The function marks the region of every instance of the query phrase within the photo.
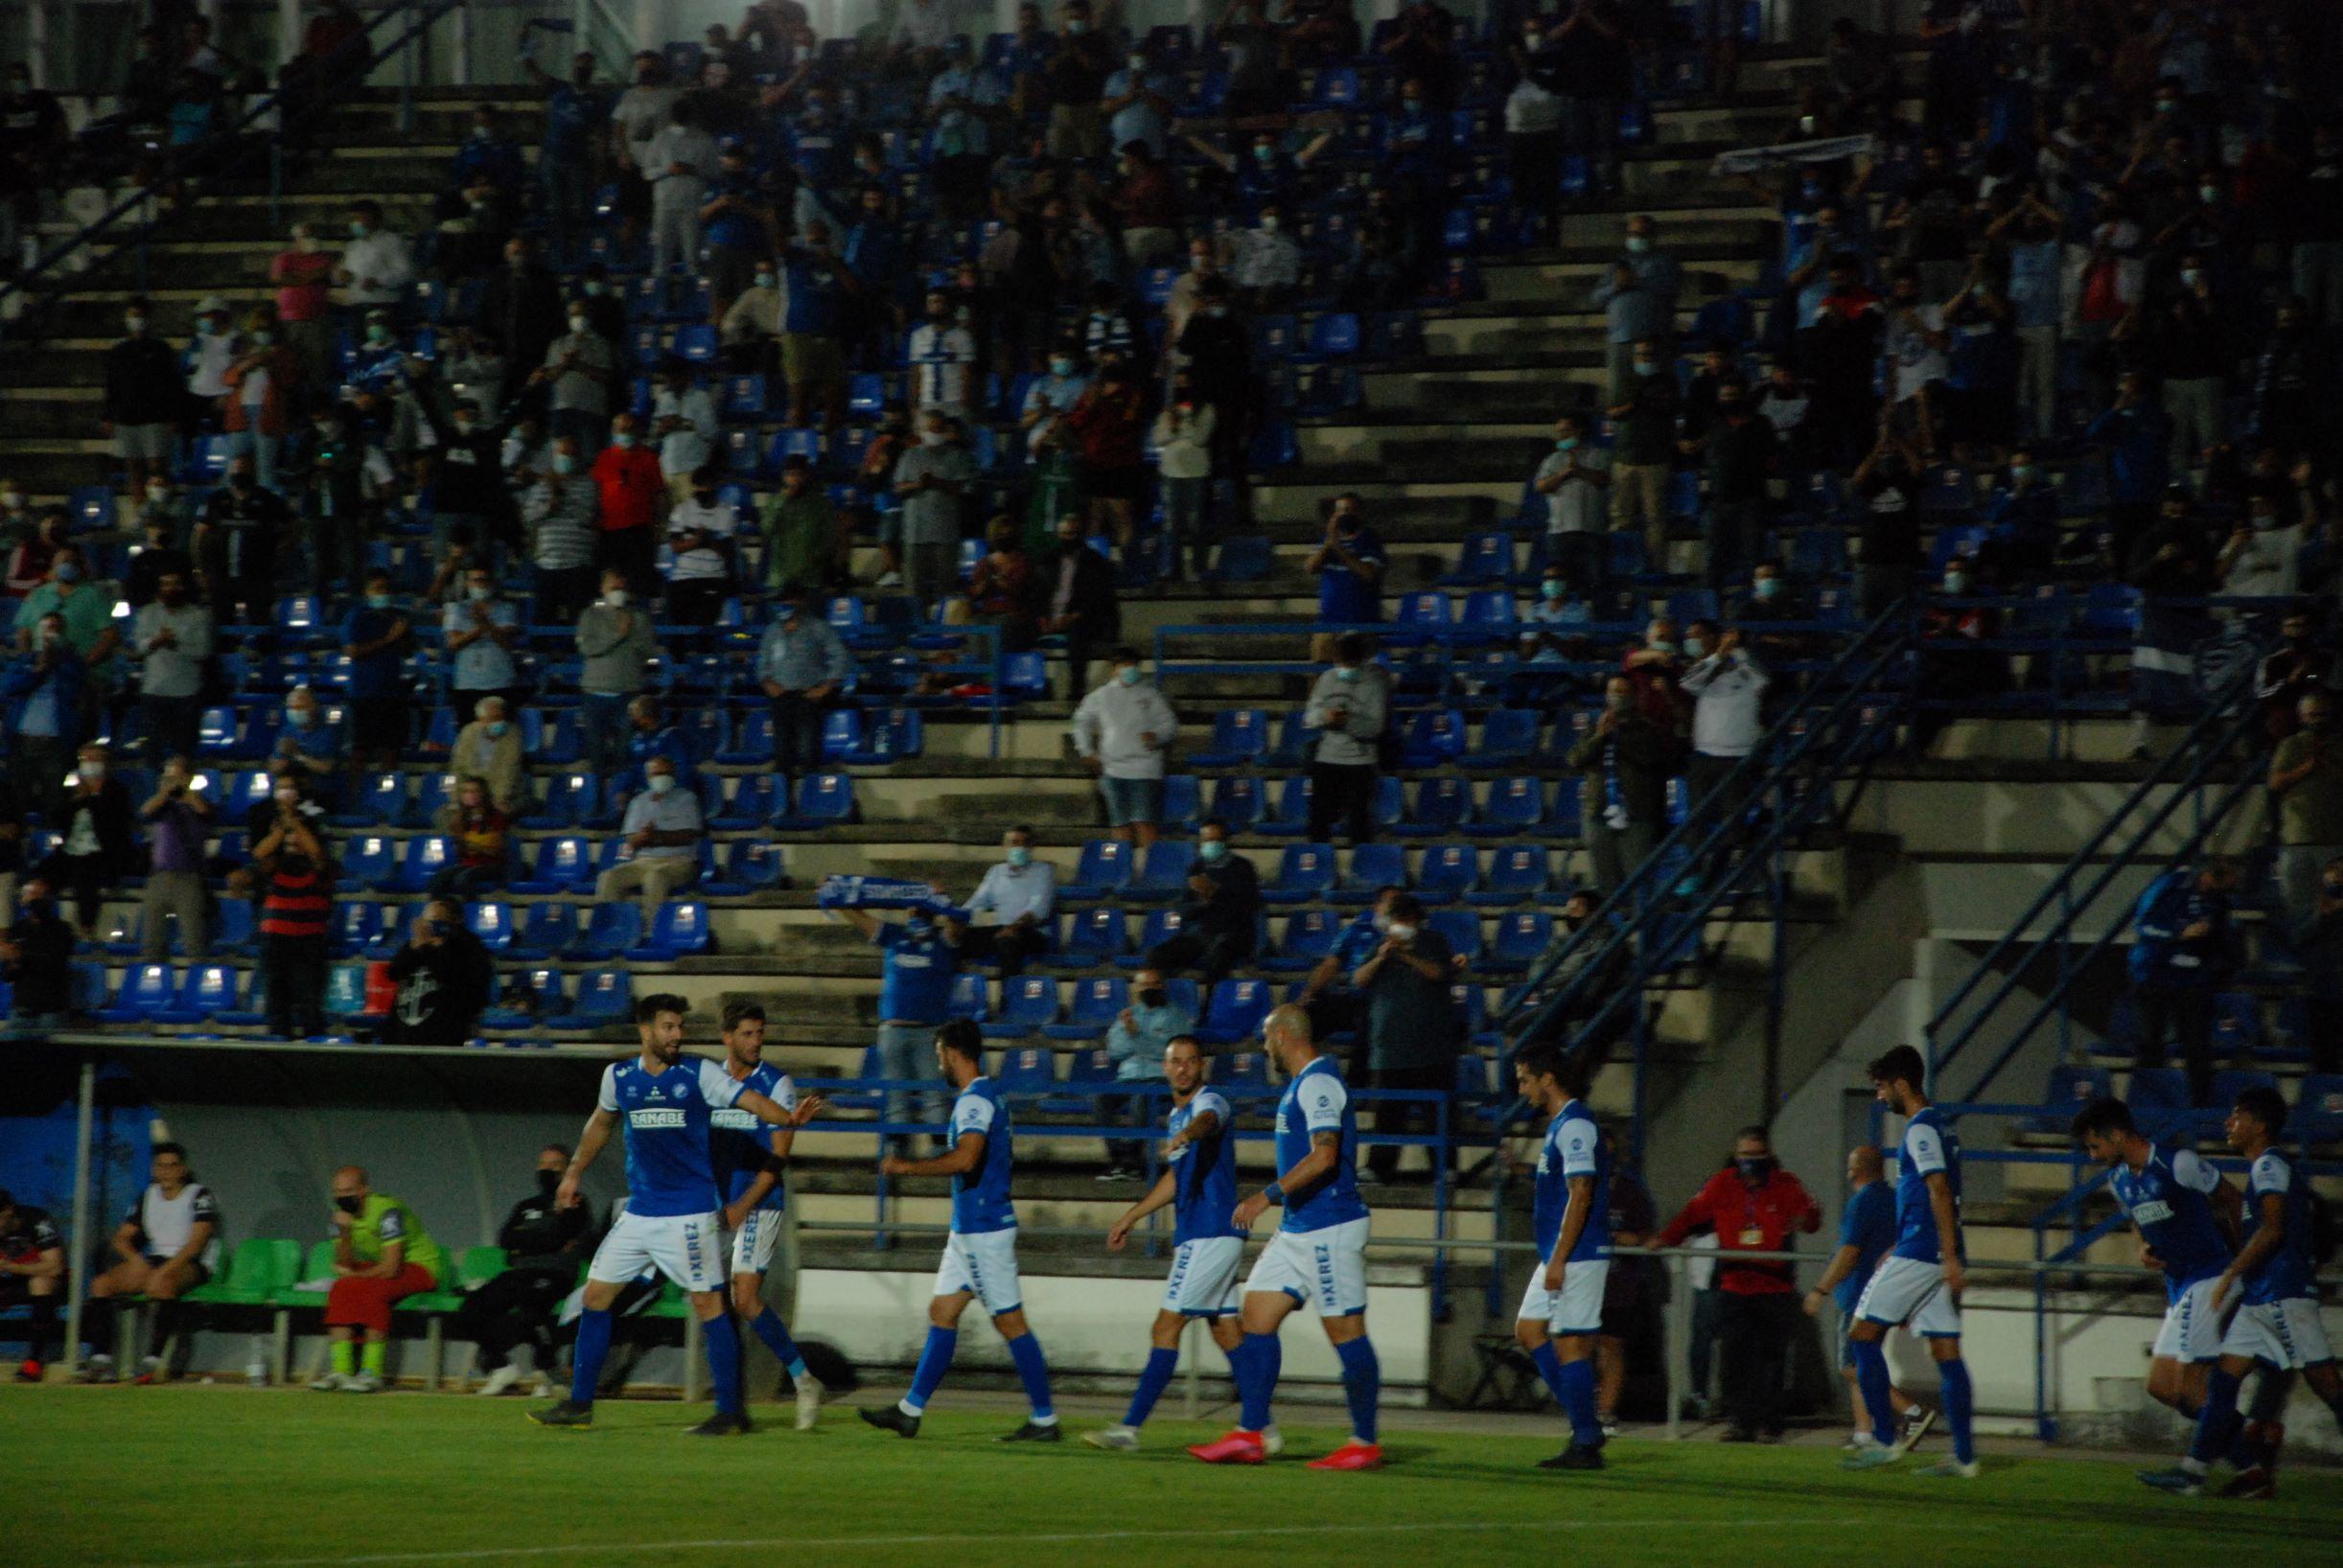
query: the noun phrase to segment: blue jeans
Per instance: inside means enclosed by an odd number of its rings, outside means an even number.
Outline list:
[[[255,477],[261,487],[272,491],[278,490],[277,476],[282,439],[278,437],[262,436],[248,429],[227,433],[227,450],[230,459],[249,454],[253,459]]]
[[[876,1038],[881,1076],[889,1080],[921,1080],[936,1076],[935,1051],[936,1026],[905,1023],[882,1023]],[[940,1095],[908,1090],[890,1090],[884,1095],[885,1118],[890,1122],[941,1122],[944,1103]],[[891,1146],[900,1146],[907,1135],[896,1134],[884,1141]]]
[[[1161,540],[1160,575],[1170,576],[1177,573],[1179,553],[1184,545],[1189,551],[1194,576],[1202,577],[1207,567],[1211,542],[1207,505],[1209,478],[1166,478],[1160,486],[1166,519]]]

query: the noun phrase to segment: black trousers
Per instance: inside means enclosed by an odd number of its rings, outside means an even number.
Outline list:
[[[2166,1064],[2168,1037],[2175,1038],[2189,1077],[2192,1103],[2202,1106],[2211,1104],[2214,1071],[2214,1005],[2212,993],[2144,985],[2137,992],[2142,1035],[2136,1065],[2157,1070]]]
[[[478,1348],[479,1369],[486,1372],[505,1364],[514,1349],[524,1341],[532,1347],[535,1372],[548,1374],[557,1356],[553,1335],[562,1303],[577,1277],[573,1266],[554,1268],[525,1267],[507,1269],[466,1297],[452,1320],[449,1337],[473,1340]]]
[[[822,737],[824,708],[800,691],[788,691],[768,699],[775,734],[775,772],[793,779],[818,769],[822,759]]]
[[[269,1033],[288,1038],[307,1038],[328,1032],[323,1003],[329,965],[327,941],[321,936],[263,936],[261,965],[266,984],[266,1012]]]
[[[1311,842],[1330,842],[1332,830],[1338,820],[1354,845],[1372,842],[1374,833],[1373,805],[1379,772],[1373,765],[1340,765],[1312,762],[1309,770],[1311,791],[1307,838]]]
[[[1160,943],[1145,956],[1145,965],[1170,978],[1195,965],[1199,981],[1208,985],[1218,982],[1252,955],[1251,934],[1243,935],[1204,935],[1182,933]]]
[[[1366,1087],[1379,1090],[1421,1092],[1450,1091],[1453,1088],[1455,1072],[1452,1065],[1369,1069]],[[1437,1129],[1436,1106],[1427,1101],[1378,1101],[1374,1107],[1374,1130],[1380,1135],[1405,1136],[1434,1133]],[[1397,1145],[1377,1143],[1369,1148],[1367,1163],[1374,1174],[1388,1181],[1396,1171],[1403,1147]],[[1435,1168],[1442,1158],[1439,1151],[1430,1151]]]
[[[39,873],[59,896],[71,895],[76,924],[84,930],[94,929],[102,911],[109,878],[106,859],[103,854],[70,855],[60,850],[48,855],[39,865]]]
[[[1017,978],[1027,963],[1049,950],[1050,941],[1045,925],[1021,928],[1001,926],[970,927],[964,931],[958,951],[962,962],[990,960],[996,963],[1004,980]]]
[[[1801,1315],[1798,1296],[1790,1292],[1754,1295],[1718,1291],[1718,1339],[1722,1353],[1722,1379],[1726,1414],[1733,1428],[1746,1432],[1779,1434],[1783,1429],[1782,1411],[1790,1346]]]

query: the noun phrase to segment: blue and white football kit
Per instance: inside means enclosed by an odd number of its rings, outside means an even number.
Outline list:
[[[742,1198],[771,1155],[774,1128],[738,1107],[727,1107],[710,1113],[710,1159],[719,1195],[727,1207]],[[731,1233],[731,1273],[759,1275],[767,1272],[782,1228],[786,1195],[782,1179],[777,1179],[762,1200],[745,1215],[739,1227]],[[798,1101],[793,1079],[771,1065],[761,1064],[740,1082],[742,1088],[758,1093],[787,1111],[795,1111]]]
[[[2110,1176],[2110,1188],[2135,1224],[2144,1242],[2160,1260],[2167,1276],[2168,1309],[2151,1352],[2154,1357],[2196,1364],[2214,1361],[2219,1356],[2225,1312],[2215,1311],[2211,1303],[2213,1288],[2235,1256],[2207,1200],[2220,1186],[2219,1172],[2190,1150],[2155,1142],[2144,1166],[2135,1172],[2127,1163],[2118,1163]]]
[[[2321,1319],[2312,1255],[2310,1195],[2308,1180],[2274,1149],[2255,1159],[2247,1182],[2243,1242],[2249,1245],[2263,1222],[2262,1211],[2265,1199],[2275,1195],[2283,1200],[2284,1234],[2278,1250],[2242,1281],[2241,1301],[2219,1347],[2223,1356],[2250,1357],[2284,1372],[2318,1366],[2334,1361]]]
[[[1232,1112],[1226,1099],[1209,1089],[1200,1089],[1186,1105],[1173,1107],[1167,1119],[1168,1136],[1175,1140],[1201,1115],[1215,1116],[1218,1128],[1207,1141],[1179,1144],[1170,1156],[1174,1182],[1174,1252],[1161,1309],[1201,1319],[1226,1316],[1238,1310],[1240,1270],[1247,1235],[1231,1221],[1237,1202]]]
[[[1562,1336],[1598,1334],[1612,1251],[1609,1224],[1611,1169],[1594,1118],[1583,1102],[1573,1098],[1551,1119],[1540,1151],[1534,1187],[1533,1230],[1539,1252],[1517,1319],[1545,1323],[1551,1335]],[[1594,1185],[1586,1223],[1566,1259],[1563,1291],[1554,1294],[1544,1289],[1544,1275],[1560,1237],[1568,1200],[1569,1183],[1574,1178],[1590,1178]]]
[[[1942,1173],[1950,1187],[1957,1226],[1959,1219],[1961,1188],[1959,1141],[1933,1106],[1913,1116],[1902,1140],[1896,1192],[1897,1241],[1888,1257],[1881,1260],[1857,1304],[1857,1317],[1888,1326],[1904,1326],[1925,1338],[1958,1337],[1961,1329],[1959,1306],[1942,1287],[1942,1258],[1928,1177]]]
[[[732,1107],[747,1085],[735,1083],[716,1062],[687,1057],[654,1074],[638,1059],[611,1065],[602,1076],[597,1108],[621,1119],[629,1192],[628,1208],[607,1233],[589,1268],[590,1280],[622,1285],[652,1266],[687,1292],[719,1290],[725,1282],[720,1207],[708,1151],[711,1112]]]
[[[1282,1225],[1255,1263],[1244,1286],[1245,1293],[1282,1292],[1326,1318],[1362,1313],[1367,1305],[1364,1256],[1369,1228],[1369,1213],[1358,1193],[1353,1163],[1357,1144],[1356,1119],[1346,1086],[1334,1062],[1318,1056],[1291,1080],[1281,1097],[1276,1116],[1275,1147],[1278,1170],[1290,1170],[1311,1153],[1314,1135],[1332,1130],[1341,1136],[1332,1175],[1306,1194],[1287,1194]]]

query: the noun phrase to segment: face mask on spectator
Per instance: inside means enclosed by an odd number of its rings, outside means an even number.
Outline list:
[[[1757,1156],[1753,1157],[1737,1157],[1735,1163],[1742,1176],[1750,1181],[1762,1181],[1770,1177],[1775,1167],[1775,1162],[1771,1157]]]
[[[2181,271],[2180,276],[2184,286],[2192,288],[2196,288],[2204,278],[2201,269],[2193,268],[2186,268]]]
[[[1013,868],[1023,869],[1032,863],[1032,853],[1030,847],[1019,845],[1010,847],[1007,850],[1006,861]]]
[[[636,434],[631,429],[614,432],[612,438],[614,445],[621,449],[631,449],[636,445],[637,439]]]
[[[628,601],[628,591],[622,588],[605,590],[602,601],[611,608],[623,609]]]
[[[127,331],[134,335],[144,334],[148,326],[148,317],[142,313],[130,313],[125,315],[125,326]]]
[[[349,225],[349,232],[354,239],[364,239],[370,234],[370,227],[364,220],[353,219]],[[304,236],[303,240],[307,242],[308,237]]]
[[[378,324],[369,326],[366,330],[366,336],[369,343],[380,344],[387,343],[392,335],[387,326]]]
[[[298,789],[291,786],[279,786],[272,791],[273,799],[281,806],[290,807],[296,804],[300,797]]]
[[[568,318],[568,325],[572,333],[581,334],[589,330],[589,324],[588,317],[582,313],[573,313]]]
[[[1134,74],[1143,73],[1148,65],[1147,58],[1140,54],[1132,54],[1126,57],[1126,67]]]
[[[1965,592],[1967,585],[1966,573],[1957,570],[1947,570],[1943,577],[1943,589],[1948,594],[1958,596]]]
[[[573,473],[577,465],[577,460],[574,455],[567,452],[555,452],[552,457],[552,467],[557,473],[568,474]]]
[[[1632,705],[1632,697],[1625,693],[1606,693],[1606,706],[1610,711],[1623,713]]]
[[[1266,144],[1256,144],[1253,149],[1253,154],[1256,160],[1264,164],[1273,161],[1276,151],[1274,146]]]
[[[314,710],[310,708],[289,708],[287,712],[288,722],[295,727],[306,729],[313,725],[315,717]]]
[[[1265,213],[1261,216],[1260,226],[1264,232],[1274,234],[1279,230],[1281,223],[1281,217],[1275,213]]]
[[[1417,927],[1411,923],[1394,921],[1386,929],[1386,934],[1394,941],[1403,943],[1411,941],[1417,933]]]
[[[676,782],[673,776],[665,774],[650,775],[647,784],[648,791],[655,796],[663,796],[672,791]]]
[[[1337,680],[1344,682],[1355,682],[1358,678],[1359,672],[1356,666],[1345,665],[1336,667],[1335,673]]]
[[[1542,598],[1549,602],[1562,600],[1566,590],[1566,585],[1558,579],[1545,579],[1541,582],[1540,590]]]
[[[1069,18],[1065,24],[1065,32],[1072,36],[1077,36],[1088,34],[1090,23],[1085,20]]]
[[[1639,358],[1634,361],[1634,369],[1636,375],[1643,377],[1656,375],[1659,367],[1656,360]]]
[[[1070,357],[1060,356],[1053,357],[1050,361],[1051,372],[1055,376],[1062,378],[1072,376],[1074,369],[1074,363]]]
[[[1225,858],[1228,852],[1226,842],[1218,841],[1206,841],[1198,845],[1198,857],[1207,863],[1216,863]]]
[[[2013,464],[2010,471],[2013,481],[2022,483],[2030,479],[2035,472],[2034,467],[2030,464]]]
[[[377,610],[388,609],[393,601],[389,594],[374,593],[366,595],[366,603],[369,608]]]
[[[1578,437],[1573,436],[1556,436],[1554,444],[1557,450],[1565,452],[1574,450],[1578,444]]]
[[[934,447],[943,444],[947,438],[945,430],[926,429],[920,432],[919,439],[923,446]]]
[[[57,564],[54,572],[54,576],[58,582],[70,585],[79,582],[82,573],[79,565],[69,562]]]
[[[1125,686],[1135,686],[1141,680],[1141,671],[1135,666],[1124,666],[1116,670],[1116,678],[1120,683]]]
[[[78,764],[78,773],[82,779],[94,781],[103,779],[106,772],[106,766],[103,761],[83,760]]]
[[[1684,639],[1682,647],[1685,657],[1696,660],[1705,657],[1706,647],[1703,638],[1688,636]]]
[[[755,275],[754,284],[758,288],[772,288],[776,287],[776,275],[769,272],[760,272]]]
[[[493,591],[493,587],[475,584],[467,587],[467,598],[476,603],[485,602],[491,598]]]
[[[1625,239],[1625,248],[1629,254],[1643,254],[1650,250],[1652,242],[1648,236],[1631,235]]]
[[[500,738],[510,731],[511,726],[509,721],[499,720],[490,722],[486,726],[486,733],[493,738]]]
[[[1770,600],[1778,596],[1781,586],[1780,580],[1776,578],[1761,578],[1755,580],[1753,587],[1754,596],[1760,600]]]

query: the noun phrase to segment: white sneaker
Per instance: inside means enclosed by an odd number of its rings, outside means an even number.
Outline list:
[[[795,1379],[796,1418],[795,1429],[799,1431],[811,1431],[817,1426],[825,1390],[819,1380],[809,1372]]]
[[[342,1392],[357,1394],[375,1394],[383,1388],[383,1380],[375,1374],[362,1372],[343,1381]]]
[[[879,589],[900,589],[903,586],[903,578],[899,572],[890,571],[882,575],[873,586]]]
[[[1090,1445],[1104,1450],[1119,1452],[1132,1452],[1138,1450],[1140,1443],[1137,1429],[1119,1423],[1105,1428],[1085,1432],[1082,1436],[1084,1441]]]
[[[1912,1472],[1920,1478],[1943,1478],[1977,1479],[1981,1473],[1981,1464],[1977,1461],[1962,1462],[1950,1456]]]
[[[532,1397],[540,1398],[553,1398],[562,1393],[550,1375],[540,1372],[536,1376]]]
[[[519,1382],[521,1373],[509,1361],[495,1370],[476,1392],[483,1396],[500,1395],[514,1389]]]
[[[348,1380],[344,1375],[329,1371],[312,1381],[310,1387],[313,1392],[342,1392]]]
[[[1285,1444],[1280,1429],[1273,1423],[1264,1429],[1260,1435],[1262,1439],[1265,1456],[1274,1457],[1283,1451]]]

